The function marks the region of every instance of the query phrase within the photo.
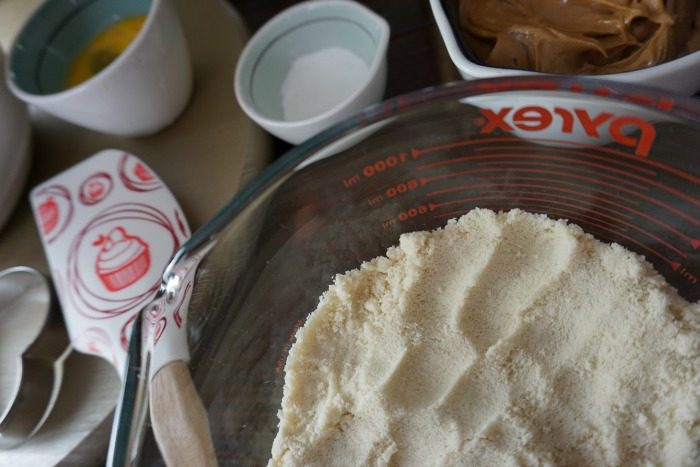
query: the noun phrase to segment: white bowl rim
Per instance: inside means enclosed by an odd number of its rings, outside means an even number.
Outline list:
[[[389,41],[390,29],[385,19],[363,5],[351,0],[308,0],[286,9],[265,23],[250,39],[239,57],[234,78],[235,95],[239,103],[248,115],[263,126],[291,129],[321,122],[331,117],[353,102],[368,85],[377,74],[384,60]],[[316,4],[329,5],[341,5],[357,9],[378,25],[380,30],[380,35],[374,57],[364,81],[357,87],[353,93],[327,111],[305,119],[290,121],[270,118],[260,113],[248,99],[243,89],[243,69],[245,64],[256,58],[252,53],[253,45],[261,41],[270,42],[280,35],[268,37],[271,30],[279,23],[284,21],[289,17]]]
[[[28,92],[19,87],[14,81],[11,66],[18,40],[26,30],[28,26],[46,2],[51,0],[41,2],[26,21],[10,45],[5,74],[5,79],[8,86],[14,94],[26,102],[37,103],[49,103],[59,101],[80,93],[86,88],[95,86],[106,79],[115,72],[131,53],[144,40],[145,32],[155,20],[156,12],[160,10],[165,0],[152,0],[146,18],[137,35],[128,45],[111,63],[94,75],[80,84],[49,94],[37,94]]]
[[[495,67],[479,64],[474,62],[464,55],[459,45],[458,40],[445,12],[441,0],[430,0],[431,8],[449,55],[456,66],[462,71],[475,78],[488,78],[496,76],[535,75],[540,76],[545,75],[574,76],[560,73],[547,73],[521,69],[514,69]],[[649,67],[622,72],[606,74],[585,74],[575,75],[576,77],[606,79],[630,82],[634,81],[640,83],[644,80],[658,78],[667,74],[672,70],[683,68],[687,65],[700,61],[700,50],[699,50],[660,64]]]

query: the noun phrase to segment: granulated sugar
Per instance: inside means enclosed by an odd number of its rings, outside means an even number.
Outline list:
[[[440,230],[402,235],[399,245],[357,269],[338,276],[298,334],[287,361],[279,432],[273,444],[271,465],[697,465],[700,461],[700,305],[685,303],[641,257],[619,246],[600,243],[575,226],[519,211],[499,214],[486,210],[475,210]]]
[[[281,87],[284,120],[294,121],[313,117],[329,110],[344,100],[361,87],[369,72],[368,65],[359,57],[349,50],[338,47],[327,47],[315,52],[302,56],[293,62]]]

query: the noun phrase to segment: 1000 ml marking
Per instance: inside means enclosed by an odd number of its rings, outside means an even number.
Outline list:
[[[400,153],[377,160],[370,164],[366,165],[362,168],[361,175],[355,174],[347,178],[343,179],[343,184],[345,188],[349,188],[360,182],[363,178],[367,179],[397,167],[406,162],[416,158],[416,155],[410,155],[405,152],[400,152]]]

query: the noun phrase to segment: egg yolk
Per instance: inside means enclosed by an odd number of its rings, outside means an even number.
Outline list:
[[[146,15],[124,18],[103,31],[92,40],[77,56],[71,65],[67,75],[66,84],[67,88],[75,86],[91,78],[106,67],[124,51],[137,35],[146,19]]]

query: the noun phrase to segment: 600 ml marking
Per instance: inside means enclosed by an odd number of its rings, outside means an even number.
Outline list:
[[[417,189],[420,185],[419,181],[415,179],[412,179],[405,182],[401,182],[386,189],[384,193],[369,197],[367,200],[368,205],[373,207],[381,203],[387,198],[393,198],[404,193]]]
[[[397,185],[387,188],[386,195],[391,198],[403,193],[413,190],[418,188],[419,184],[418,180],[412,179],[405,182],[399,183]]]

